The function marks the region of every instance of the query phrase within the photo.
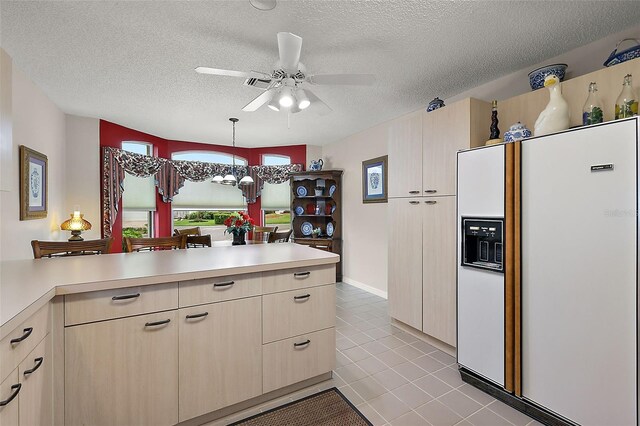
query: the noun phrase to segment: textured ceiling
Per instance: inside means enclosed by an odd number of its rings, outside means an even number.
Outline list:
[[[552,57],[640,22],[640,8],[637,1],[490,2],[394,1],[280,1],[274,10],[265,12],[254,9],[247,0],[229,1],[37,1],[1,1],[1,44],[17,65],[67,113],[101,118],[167,138],[225,144],[230,144],[231,129],[227,117],[238,116],[237,145],[244,146],[330,143],[379,123],[425,106],[436,95],[444,98]],[[374,87],[315,87],[313,92],[333,108],[331,115],[319,116],[310,109],[291,116],[289,129],[287,113],[276,113],[265,107],[249,114],[240,109],[261,91],[242,85],[243,79],[196,74],[193,69],[200,65],[227,69],[271,71],[278,57],[276,32],[288,31],[303,37],[302,59],[309,73],[374,73],[378,78]]]

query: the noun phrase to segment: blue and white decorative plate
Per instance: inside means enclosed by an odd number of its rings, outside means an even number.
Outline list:
[[[303,222],[301,226],[301,231],[303,235],[307,236],[311,235],[311,234],[313,230],[313,225],[309,222]]]
[[[336,188],[336,185],[331,185],[331,187],[329,189],[329,196],[332,197],[334,192],[335,192]]]
[[[307,195],[307,191],[306,187],[302,186],[298,186],[296,190],[298,196],[303,197]]]
[[[334,231],[334,226],[331,222],[327,224],[326,228],[326,232],[328,236],[332,236]]]
[[[334,213],[336,209],[336,205],[333,205],[331,209],[331,213],[333,214]]]
[[[299,216],[300,215],[304,214],[304,208],[301,206],[297,206],[294,211],[295,211],[295,214]]]

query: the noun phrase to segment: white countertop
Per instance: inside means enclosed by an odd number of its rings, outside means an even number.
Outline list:
[[[58,295],[150,284],[283,269],[335,263],[339,261],[339,255],[296,244],[258,244],[242,246],[201,248],[181,250],[88,256],[78,256],[48,259],[7,261],[0,264],[0,328],[11,322],[10,328],[18,325],[18,315],[30,307],[37,308]],[[1,335],[10,330],[3,329]]]

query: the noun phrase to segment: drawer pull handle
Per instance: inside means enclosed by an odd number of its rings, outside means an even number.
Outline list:
[[[437,203],[437,201],[433,200],[428,200],[430,201],[425,201],[426,204],[428,204],[432,205]]]
[[[208,316],[208,312],[203,312],[203,313],[188,315],[186,315],[186,319],[193,319],[202,318]]]
[[[295,278],[296,277],[306,277],[310,276],[311,272],[307,271],[308,272],[298,272],[293,274]]]
[[[307,295],[294,296],[294,301],[306,301],[310,298],[310,294],[305,294]]]
[[[23,335],[20,337],[12,339],[10,342],[13,346],[13,344],[17,344],[23,341],[28,338],[31,334],[33,330],[33,328],[32,327],[28,327],[23,330]]]
[[[408,194],[418,194],[421,192],[417,190],[413,190],[408,192],[410,193]]]
[[[34,360],[36,363],[34,367],[30,369],[26,370],[25,370],[23,374],[26,376],[33,373],[43,364],[44,358],[45,357],[37,357],[39,358],[35,358]]]
[[[409,201],[410,204],[415,205],[419,204],[419,201]]]
[[[233,281],[226,281],[228,282],[214,283],[213,287],[226,287],[234,285],[235,282]]]
[[[20,391],[22,384],[18,383],[11,386],[11,389],[15,391],[9,396],[9,398],[3,401],[0,401],[0,407],[5,406],[11,402],[18,394]]]
[[[167,324],[171,321],[170,319],[166,319],[166,320],[157,321],[153,322],[149,322],[145,323],[145,327],[152,327],[159,326]]]
[[[299,348],[304,346],[305,347],[311,343],[311,342],[308,338],[306,341],[298,343],[295,343],[293,344],[294,348]]]
[[[140,293],[136,293],[134,294],[123,295],[117,296],[113,296],[112,299],[114,301],[126,300],[131,299],[138,298],[140,295]]]
[[[438,191],[436,190],[425,190],[425,193],[435,193]]]

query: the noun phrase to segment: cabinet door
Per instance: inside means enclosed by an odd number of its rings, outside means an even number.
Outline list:
[[[423,121],[423,189],[425,195],[455,195],[456,167],[456,152],[470,147],[470,99],[466,99],[428,113],[424,112]]]
[[[388,132],[388,185],[389,197],[409,197],[421,194],[422,186],[422,113],[418,112],[400,118],[389,123]]]
[[[0,426],[18,426],[19,406],[19,394],[22,390],[18,377],[18,370],[17,368],[7,376],[7,377],[0,385],[0,401],[6,401],[10,399],[12,400],[5,405],[0,407]]]
[[[445,197],[430,197],[423,202],[423,331],[428,334],[452,346],[456,346],[456,197],[452,196]]]
[[[69,327],[65,328],[65,423],[72,425],[90,424],[95,425],[172,425],[178,423],[178,341],[177,310]]]
[[[262,320],[261,297],[250,298],[193,307],[179,310],[179,347],[180,365],[179,420],[183,421],[260,395],[262,391]]]
[[[20,425],[53,425],[53,377],[51,333],[36,346],[36,347],[20,364],[18,368],[19,375],[22,387],[19,397],[19,413]]]
[[[388,291],[390,316],[419,330],[422,329],[422,211],[421,202],[424,198],[416,198],[412,199],[389,199],[389,240]]]

